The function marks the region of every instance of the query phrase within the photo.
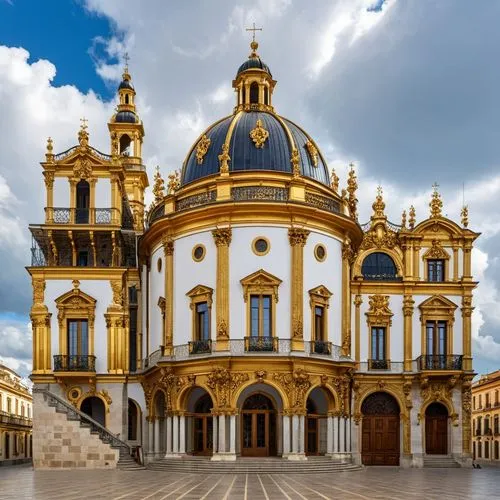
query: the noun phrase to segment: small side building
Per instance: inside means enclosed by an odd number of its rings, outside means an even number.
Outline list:
[[[500,370],[484,375],[472,385],[473,405],[472,417],[473,439],[473,456],[475,461],[479,463],[484,464],[500,466],[500,431],[499,427],[500,413]]]
[[[29,462],[32,456],[32,397],[28,388],[22,383],[20,375],[9,368],[0,364],[0,466],[5,465],[10,465]]]

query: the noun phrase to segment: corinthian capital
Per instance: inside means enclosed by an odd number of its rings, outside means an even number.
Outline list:
[[[224,246],[229,246],[231,242],[232,238],[232,232],[231,228],[219,228],[221,229],[216,229],[212,231],[212,234],[214,238],[215,243],[217,247]]]
[[[288,232],[289,240],[291,246],[301,245],[303,248],[305,245],[308,237],[311,231],[297,228],[290,228]]]

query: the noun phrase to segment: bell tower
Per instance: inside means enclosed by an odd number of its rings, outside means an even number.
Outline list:
[[[144,189],[149,185],[145,167],[142,162],[142,146],[144,135],[144,129],[143,124],[137,113],[135,101],[136,92],[132,84],[128,66],[129,55],[125,54],[126,63],[122,76],[122,80],[118,88],[118,94],[119,102],[116,108],[116,112],[111,118],[108,124],[111,142],[111,149],[113,160],[122,164],[124,172],[124,186],[134,218],[134,230],[143,231],[144,201]]]

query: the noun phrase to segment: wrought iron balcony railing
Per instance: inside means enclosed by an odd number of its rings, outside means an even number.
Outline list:
[[[72,208],[51,207],[46,208],[48,221],[57,224],[120,224],[118,209],[108,208]]]
[[[202,354],[211,353],[212,349],[212,343],[211,339],[206,339],[204,340],[198,340],[189,342],[189,354]]]
[[[311,354],[331,355],[332,344],[331,342],[325,341],[316,340],[310,342],[310,350]]]
[[[417,358],[418,366],[420,370],[462,370],[462,363],[463,355],[423,355]]]
[[[54,355],[54,371],[88,372],[95,372],[95,363],[96,357],[87,355]]]
[[[277,337],[267,336],[260,336],[258,337],[245,337],[245,351],[256,352],[278,352],[278,347],[279,340]]]
[[[9,413],[4,411],[0,411],[0,424],[6,424],[25,427],[32,427],[32,419],[26,417],[15,415]]]
[[[384,359],[369,359],[368,362],[368,369],[371,370],[390,370],[391,367],[390,360]]]

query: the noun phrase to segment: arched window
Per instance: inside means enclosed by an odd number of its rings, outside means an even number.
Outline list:
[[[400,279],[397,275],[397,268],[392,258],[388,255],[382,252],[376,252],[367,256],[364,260],[362,266],[362,277],[368,280],[392,281]]]
[[[129,104],[129,95],[126,95],[125,98],[125,103],[128,104]]]
[[[251,84],[250,89],[250,102],[251,104],[260,102],[259,101],[259,88],[257,83],[255,82]]]
[[[138,430],[140,426],[140,411],[137,405],[134,401],[129,398],[128,401],[128,440],[132,440],[134,441],[138,440],[138,436],[139,434]]]
[[[90,187],[89,183],[85,180],[80,180],[76,187],[76,224],[87,224],[89,221],[89,211],[90,191]]]
[[[125,134],[120,137],[120,154],[122,154],[128,156],[131,154],[130,148],[131,144],[131,138],[126,134]]]
[[[105,417],[106,411],[105,406],[103,402],[100,398],[93,396],[85,398],[80,406],[80,410],[105,427]]]

